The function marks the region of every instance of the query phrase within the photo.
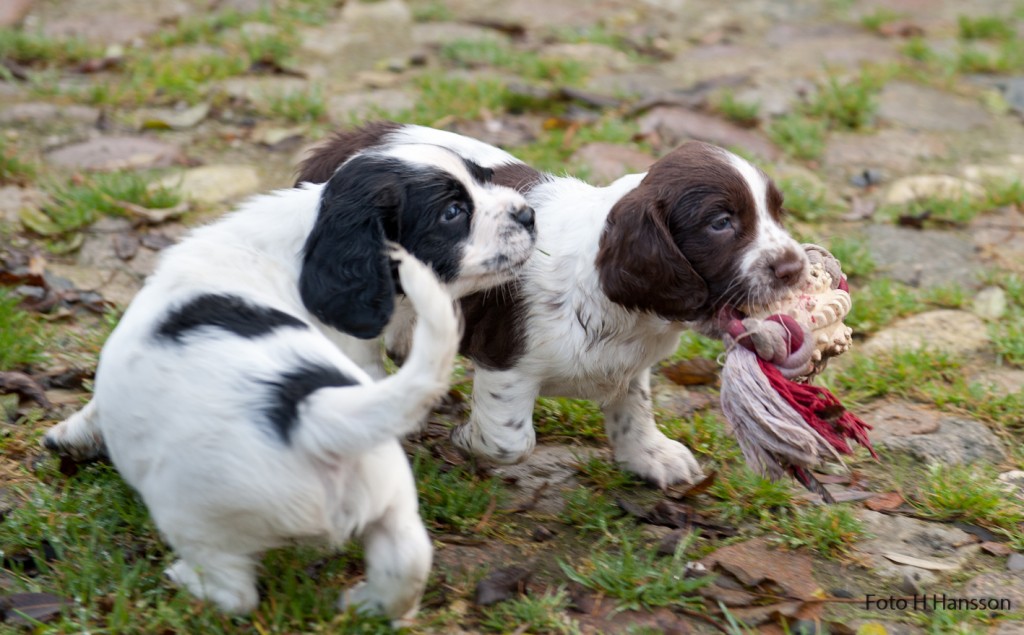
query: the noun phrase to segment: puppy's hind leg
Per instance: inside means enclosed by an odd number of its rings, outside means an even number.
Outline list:
[[[255,609],[259,601],[255,578],[255,564],[253,556],[227,553],[203,547],[185,546],[175,548],[181,558],[165,570],[165,576],[175,585],[185,588],[196,597],[214,602],[222,611],[234,614],[245,614]]]
[[[339,601],[340,610],[354,604],[361,610],[389,616],[396,627],[406,625],[413,619],[429,575],[433,549],[428,535],[418,514],[415,486],[410,475],[407,485],[382,517],[366,527],[362,536],[367,567],[366,580],[343,593]]]
[[[627,469],[660,487],[682,482],[694,483],[702,477],[701,469],[689,449],[683,444],[668,438],[657,428],[653,414],[650,391],[650,372],[646,369],[632,379],[625,394],[606,403],[602,407],[605,418],[605,428],[614,450],[615,459]]]
[[[65,455],[79,461],[83,461],[98,458],[106,455],[106,448],[99,426],[99,414],[95,399],[93,399],[80,410],[65,420],[51,428],[44,437],[42,443],[45,448],[58,455]]]

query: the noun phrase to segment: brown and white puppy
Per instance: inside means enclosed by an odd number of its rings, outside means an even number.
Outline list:
[[[417,126],[382,123],[333,137],[304,163],[298,180],[320,182],[350,154],[368,146],[391,146],[409,143],[437,144],[491,171],[492,182],[520,190],[536,212],[537,240],[535,251],[516,280],[500,288],[468,296],[462,300],[466,326],[460,350],[476,364],[471,420],[453,431],[452,440],[464,450],[500,463],[519,462],[536,446],[531,414],[537,397],[542,395],[592,399],[601,405],[615,457],[625,467],[659,486],[701,478],[700,468],[687,446],[668,438],[655,426],[650,395],[650,366],[674,352],[681,332],[688,327],[715,334],[721,310],[771,302],[803,278],[807,265],[805,252],[781,226],[783,195],[761,170],[724,149],[698,142],[684,144],[655,162],[647,173],[626,175],[606,187],[596,187],[574,178],[542,174],[498,148],[461,135]],[[400,353],[408,347],[409,312],[398,310],[388,332],[389,348]]]

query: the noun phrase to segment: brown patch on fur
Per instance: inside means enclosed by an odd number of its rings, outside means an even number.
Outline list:
[[[526,350],[526,337],[524,319],[524,302],[517,282],[512,281],[496,288],[466,296],[460,301],[466,327],[460,345],[460,353],[472,359],[475,364],[490,370],[504,370],[513,367]]]
[[[649,311],[670,320],[685,321],[711,318],[724,299],[723,294],[744,291],[744,284],[734,285],[739,275],[739,254],[750,245],[756,233],[757,211],[749,186],[720,148],[699,142],[690,142],[681,146],[655,163],[639,186],[621,199],[611,210],[600,243],[596,264],[604,293],[613,301],[631,309]],[[727,213],[733,225],[729,231],[714,231],[709,225]]]
[[[301,162],[295,186],[303,182],[324,183],[328,181],[338,167],[352,156],[362,150],[379,144],[384,136],[401,128],[401,124],[385,121],[371,123],[357,129],[334,133],[330,138],[313,149],[308,157]]]
[[[533,168],[523,163],[511,163],[493,167],[492,183],[514,189],[524,194],[532,189],[539,182],[545,180],[546,176]]]
[[[773,219],[780,221],[785,215],[785,211],[783,206],[784,198],[782,193],[775,184],[775,183],[766,177],[768,184],[766,195],[767,208]]]

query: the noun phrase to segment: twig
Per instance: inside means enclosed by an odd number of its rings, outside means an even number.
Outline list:
[[[473,531],[478,532],[482,530],[484,526],[488,523],[496,508],[497,504],[497,496],[492,495],[485,511],[479,522],[474,527]]]

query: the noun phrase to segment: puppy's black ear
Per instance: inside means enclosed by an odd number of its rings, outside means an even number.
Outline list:
[[[367,340],[379,336],[391,317],[394,305],[395,288],[386,247],[385,224],[391,225],[404,201],[403,187],[392,165],[386,160],[373,157],[356,157],[345,164],[329,179],[322,192],[317,219],[305,243],[299,282],[300,295],[306,308],[322,322],[342,332]]]
[[[600,241],[596,264],[603,291],[611,300],[628,308],[649,311],[669,320],[688,321],[701,317],[701,310],[709,295],[708,287],[675,243],[668,225],[668,213],[657,202],[635,190],[621,199],[612,209]]]

